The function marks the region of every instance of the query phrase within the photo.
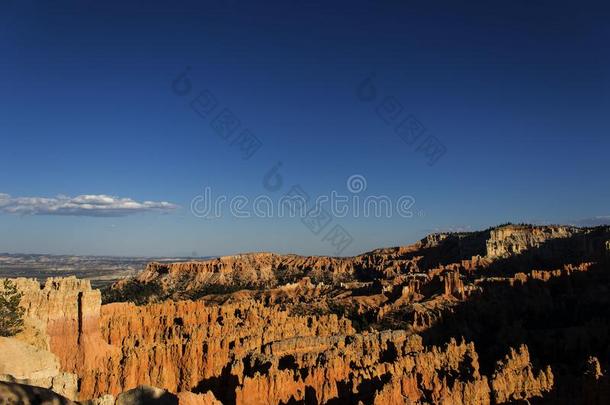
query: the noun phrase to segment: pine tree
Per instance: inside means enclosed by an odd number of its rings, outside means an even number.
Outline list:
[[[2,290],[0,290],[0,336],[6,337],[15,335],[21,331],[23,326],[23,316],[25,311],[20,305],[22,293],[18,291],[14,283],[10,279],[5,279],[4,281]]]

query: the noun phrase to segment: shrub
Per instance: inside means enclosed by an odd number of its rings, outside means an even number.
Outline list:
[[[132,302],[138,305],[145,305],[149,303],[163,300],[166,295],[163,288],[160,283],[156,280],[145,283],[133,278],[127,280],[124,284],[119,287],[110,286],[103,290],[102,291],[102,303],[106,304],[114,302]]]
[[[0,336],[6,337],[13,336],[20,332],[23,328],[23,317],[25,310],[20,305],[22,293],[18,291],[14,283],[10,279],[5,279],[3,283],[3,288],[0,292]]]
[[[359,313],[358,309],[356,306],[349,304],[333,301],[329,302],[329,308],[330,312],[335,314],[340,317],[344,317],[350,320],[353,326],[356,331],[361,332],[367,330],[372,323],[370,314],[365,313],[363,314]]]

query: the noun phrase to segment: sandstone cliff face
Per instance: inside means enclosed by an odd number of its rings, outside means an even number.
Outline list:
[[[86,364],[95,364],[96,355],[107,347],[101,338],[99,322],[101,303],[101,295],[99,290],[92,290],[89,281],[69,277],[67,278],[50,278],[41,286],[35,279],[15,279],[14,282],[22,293],[21,306],[25,308],[24,329],[16,338],[39,348],[49,350],[58,356],[62,370],[73,373],[79,365]]]
[[[181,287],[180,283],[188,289],[195,289],[201,285],[210,284],[262,287],[269,287],[290,279],[296,280],[306,276],[317,276],[325,280],[336,280],[353,275],[354,269],[354,264],[351,260],[335,258],[319,257],[303,257],[292,255],[285,256],[268,253],[253,254],[222,257],[203,262],[193,262],[166,264],[152,263],[137,277],[141,281],[146,282],[161,279],[169,283],[166,287]]]
[[[5,381],[21,382],[50,389],[74,400],[77,391],[76,370],[84,364],[96,364],[95,358],[99,352],[106,349],[107,345],[101,338],[99,323],[101,296],[99,290],[92,290],[89,281],[70,278],[50,278],[42,285],[34,279],[13,279],[14,283],[23,295],[20,304],[25,310],[23,331],[13,338],[0,341],[0,351],[4,351],[4,357],[0,356],[0,374],[5,374]]]
[[[570,237],[580,232],[581,229],[562,226],[547,226],[543,227],[521,226],[513,226],[511,225],[491,230],[490,237],[487,241],[487,256],[492,258],[505,257],[522,253],[532,248],[537,247],[549,240],[553,239]]]
[[[608,242],[608,231],[607,227],[587,229],[565,226],[545,226],[541,227],[529,226],[517,226],[511,225],[491,230],[489,238],[486,242],[487,257],[492,259],[509,258],[520,255],[527,255],[541,262],[551,262],[556,265],[574,260],[600,260],[608,258],[606,246]]]

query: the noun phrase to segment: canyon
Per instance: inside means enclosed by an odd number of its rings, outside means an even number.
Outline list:
[[[308,257],[260,252],[178,263],[150,262],[140,274],[119,280],[103,290],[93,289],[89,281],[74,277],[50,278],[43,282],[25,278],[12,279],[22,294],[21,305],[25,310],[23,331],[13,337],[0,338],[0,398],[8,398],[7,403],[76,403],[99,405],[152,403],[191,404],[533,404],[610,404],[610,380],[607,372],[610,360],[610,227],[535,226],[510,224],[475,232],[433,234],[412,245],[379,249],[353,257]]]

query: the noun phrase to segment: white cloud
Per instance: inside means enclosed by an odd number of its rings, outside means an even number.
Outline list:
[[[7,194],[0,193],[0,213],[5,213],[21,215],[52,215],[75,216],[112,217],[119,217],[144,212],[168,212],[178,209],[177,205],[167,202],[161,202],[147,201],[139,202],[132,199],[106,195],[81,195],[74,197],[62,195],[53,198],[35,197],[12,197]]]

